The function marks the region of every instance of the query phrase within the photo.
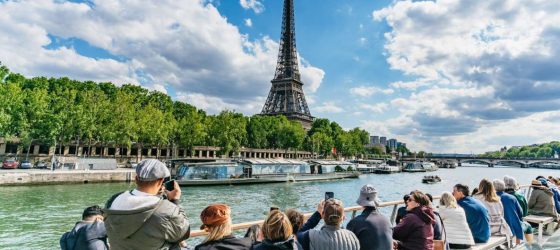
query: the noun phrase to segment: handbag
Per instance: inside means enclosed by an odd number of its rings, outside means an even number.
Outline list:
[[[445,247],[445,241],[443,240],[433,240],[433,242],[434,250],[443,250],[447,249]]]

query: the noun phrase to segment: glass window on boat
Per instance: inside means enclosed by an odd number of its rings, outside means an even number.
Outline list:
[[[277,165],[271,164],[273,165],[263,164],[260,164],[256,165],[252,165],[253,170],[252,171],[253,175],[279,174],[296,173],[305,173],[309,170],[309,166],[303,164],[301,165]]]
[[[243,166],[227,165],[199,166],[195,166],[183,165],[178,172],[178,179],[219,179],[238,178],[242,176],[243,172]]]

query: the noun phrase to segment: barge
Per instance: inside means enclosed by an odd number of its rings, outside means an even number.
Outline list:
[[[232,185],[271,183],[309,181],[317,181],[332,180],[350,178],[358,178],[360,173],[352,170],[353,163],[334,161],[311,161],[307,162],[303,161],[287,159],[246,159],[242,160],[218,160],[203,162],[184,162],[176,169],[174,177],[180,186]]]

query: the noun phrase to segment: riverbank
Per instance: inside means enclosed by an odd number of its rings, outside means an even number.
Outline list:
[[[72,183],[93,183],[116,182],[129,182],[134,180],[136,174],[133,169],[100,170],[58,170],[54,171],[48,170],[36,170],[38,169],[23,170],[17,169],[19,170],[0,170],[0,186],[41,185],[63,184]]]

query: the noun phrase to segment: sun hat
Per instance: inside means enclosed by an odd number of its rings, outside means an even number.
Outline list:
[[[532,186],[543,186],[541,182],[538,180],[532,180],[531,183]]]
[[[370,184],[366,184],[361,188],[359,197],[356,201],[358,205],[366,207],[374,207],[379,205],[379,201],[377,198],[377,192],[375,188]]]
[[[230,218],[231,210],[229,206],[224,204],[212,204],[204,209],[201,213],[200,218],[203,224],[200,229],[203,229],[209,227],[213,227],[221,225],[228,221]]]
[[[136,168],[136,173],[139,180],[144,181],[152,181],[170,176],[169,170],[164,163],[158,160],[154,159],[149,159],[141,161]]]

